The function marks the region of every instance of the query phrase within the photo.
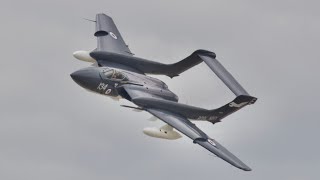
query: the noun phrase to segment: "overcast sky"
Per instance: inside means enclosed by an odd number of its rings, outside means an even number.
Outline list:
[[[40,0],[18,1],[5,0],[1,2],[0,11],[1,32],[0,37],[1,58],[0,63],[0,110],[0,180],[41,180],[45,179],[54,180],[151,179],[155,180],[172,179],[220,179],[259,180],[282,179],[298,180],[305,179],[319,179],[320,157],[319,129],[320,77],[319,69],[320,63],[320,14],[318,1],[274,0],[264,1],[242,0],[174,1],[170,0],[157,2],[145,0],[137,1],[67,1],[63,0],[47,1]],[[118,106],[131,103],[122,100],[118,102],[86,91],[73,82],[68,74],[90,65],[72,58],[72,53],[77,50],[92,50],[97,47],[94,35],[94,24],[81,18],[95,19],[95,14],[101,12],[113,17],[123,37],[133,53],[137,56],[165,63],[172,63],[182,59],[197,49],[206,49],[215,52],[219,60],[236,78],[250,94],[259,98],[256,104],[248,107],[228,117],[216,125],[204,122],[197,124],[200,128],[227,148],[254,170],[250,172],[244,172],[215,157],[186,137],[175,141],[170,141],[153,138],[144,135],[141,130],[146,127],[160,127],[164,124],[160,121],[152,122],[146,120],[151,116],[145,112],[138,113]],[[171,90],[179,95],[181,102],[207,108],[217,108],[235,97],[214,75],[206,65],[202,64],[173,79],[160,76],[156,76],[166,82]]]

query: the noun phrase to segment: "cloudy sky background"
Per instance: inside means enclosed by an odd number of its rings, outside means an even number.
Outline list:
[[[308,179],[319,179],[320,156],[319,131],[320,74],[319,70],[320,14],[318,1],[273,0],[265,1],[242,0],[177,1],[83,1],[6,1],[1,2],[0,11],[1,30],[0,37],[1,58],[0,63],[1,98],[0,105],[0,179],[16,180],[21,179],[63,179],[113,179],[117,180],[128,179],[214,179],[289,179],[293,180]],[[259,98],[256,104],[248,107],[230,116],[214,126],[209,123],[196,123],[199,127],[226,147],[254,170],[250,172],[244,172],[215,157],[199,146],[195,145],[186,137],[176,141],[169,141],[147,137],[141,132],[144,127],[159,127],[163,125],[162,121],[152,122],[146,121],[151,116],[144,112],[139,113],[120,107],[119,104],[131,104],[125,101],[115,102],[108,98],[87,92],[72,81],[69,74],[76,70],[90,65],[72,58],[72,53],[77,50],[93,50],[96,46],[96,40],[94,36],[94,24],[81,18],[94,19],[96,13],[101,12],[111,15],[116,23],[126,42],[137,56],[166,63],[171,63],[182,59],[197,49],[206,49],[216,52],[218,59],[251,94]],[[206,65],[202,64],[173,79],[157,76],[166,82],[172,91],[180,96],[181,102],[208,108],[216,108],[233,99],[233,95],[213,74]]]

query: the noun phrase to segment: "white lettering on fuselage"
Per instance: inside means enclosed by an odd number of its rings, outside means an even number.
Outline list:
[[[106,89],[108,86],[109,85],[101,82],[98,86],[97,89],[100,90],[106,90]]]
[[[98,85],[97,89],[101,91],[101,90],[106,92],[103,93],[107,95],[111,93],[112,89],[107,89],[108,85],[108,84],[102,82]]]
[[[112,90],[111,89],[107,89],[105,92],[105,94],[110,94]]]

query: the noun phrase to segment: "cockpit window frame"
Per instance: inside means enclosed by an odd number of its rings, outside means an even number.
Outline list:
[[[128,79],[126,75],[121,72],[116,70],[117,69],[112,69],[106,68],[108,69],[103,69],[100,73],[102,78],[105,79],[111,80],[114,81],[128,81]],[[105,73],[109,71],[112,71],[112,75],[110,77],[110,74],[107,74]],[[116,78],[117,74],[123,76],[122,78],[117,78],[117,76]]]

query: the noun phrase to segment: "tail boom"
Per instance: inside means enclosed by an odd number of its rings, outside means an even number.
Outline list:
[[[132,101],[136,104],[144,108],[155,108],[164,110],[172,112],[180,115],[189,119],[198,120],[210,121],[214,124],[218,122],[225,117],[231,114],[248,105],[255,103],[257,98],[251,96],[241,95],[229,103],[221,107],[216,109],[210,110],[205,109],[184,104],[162,99],[147,97],[143,97],[133,98]]]

